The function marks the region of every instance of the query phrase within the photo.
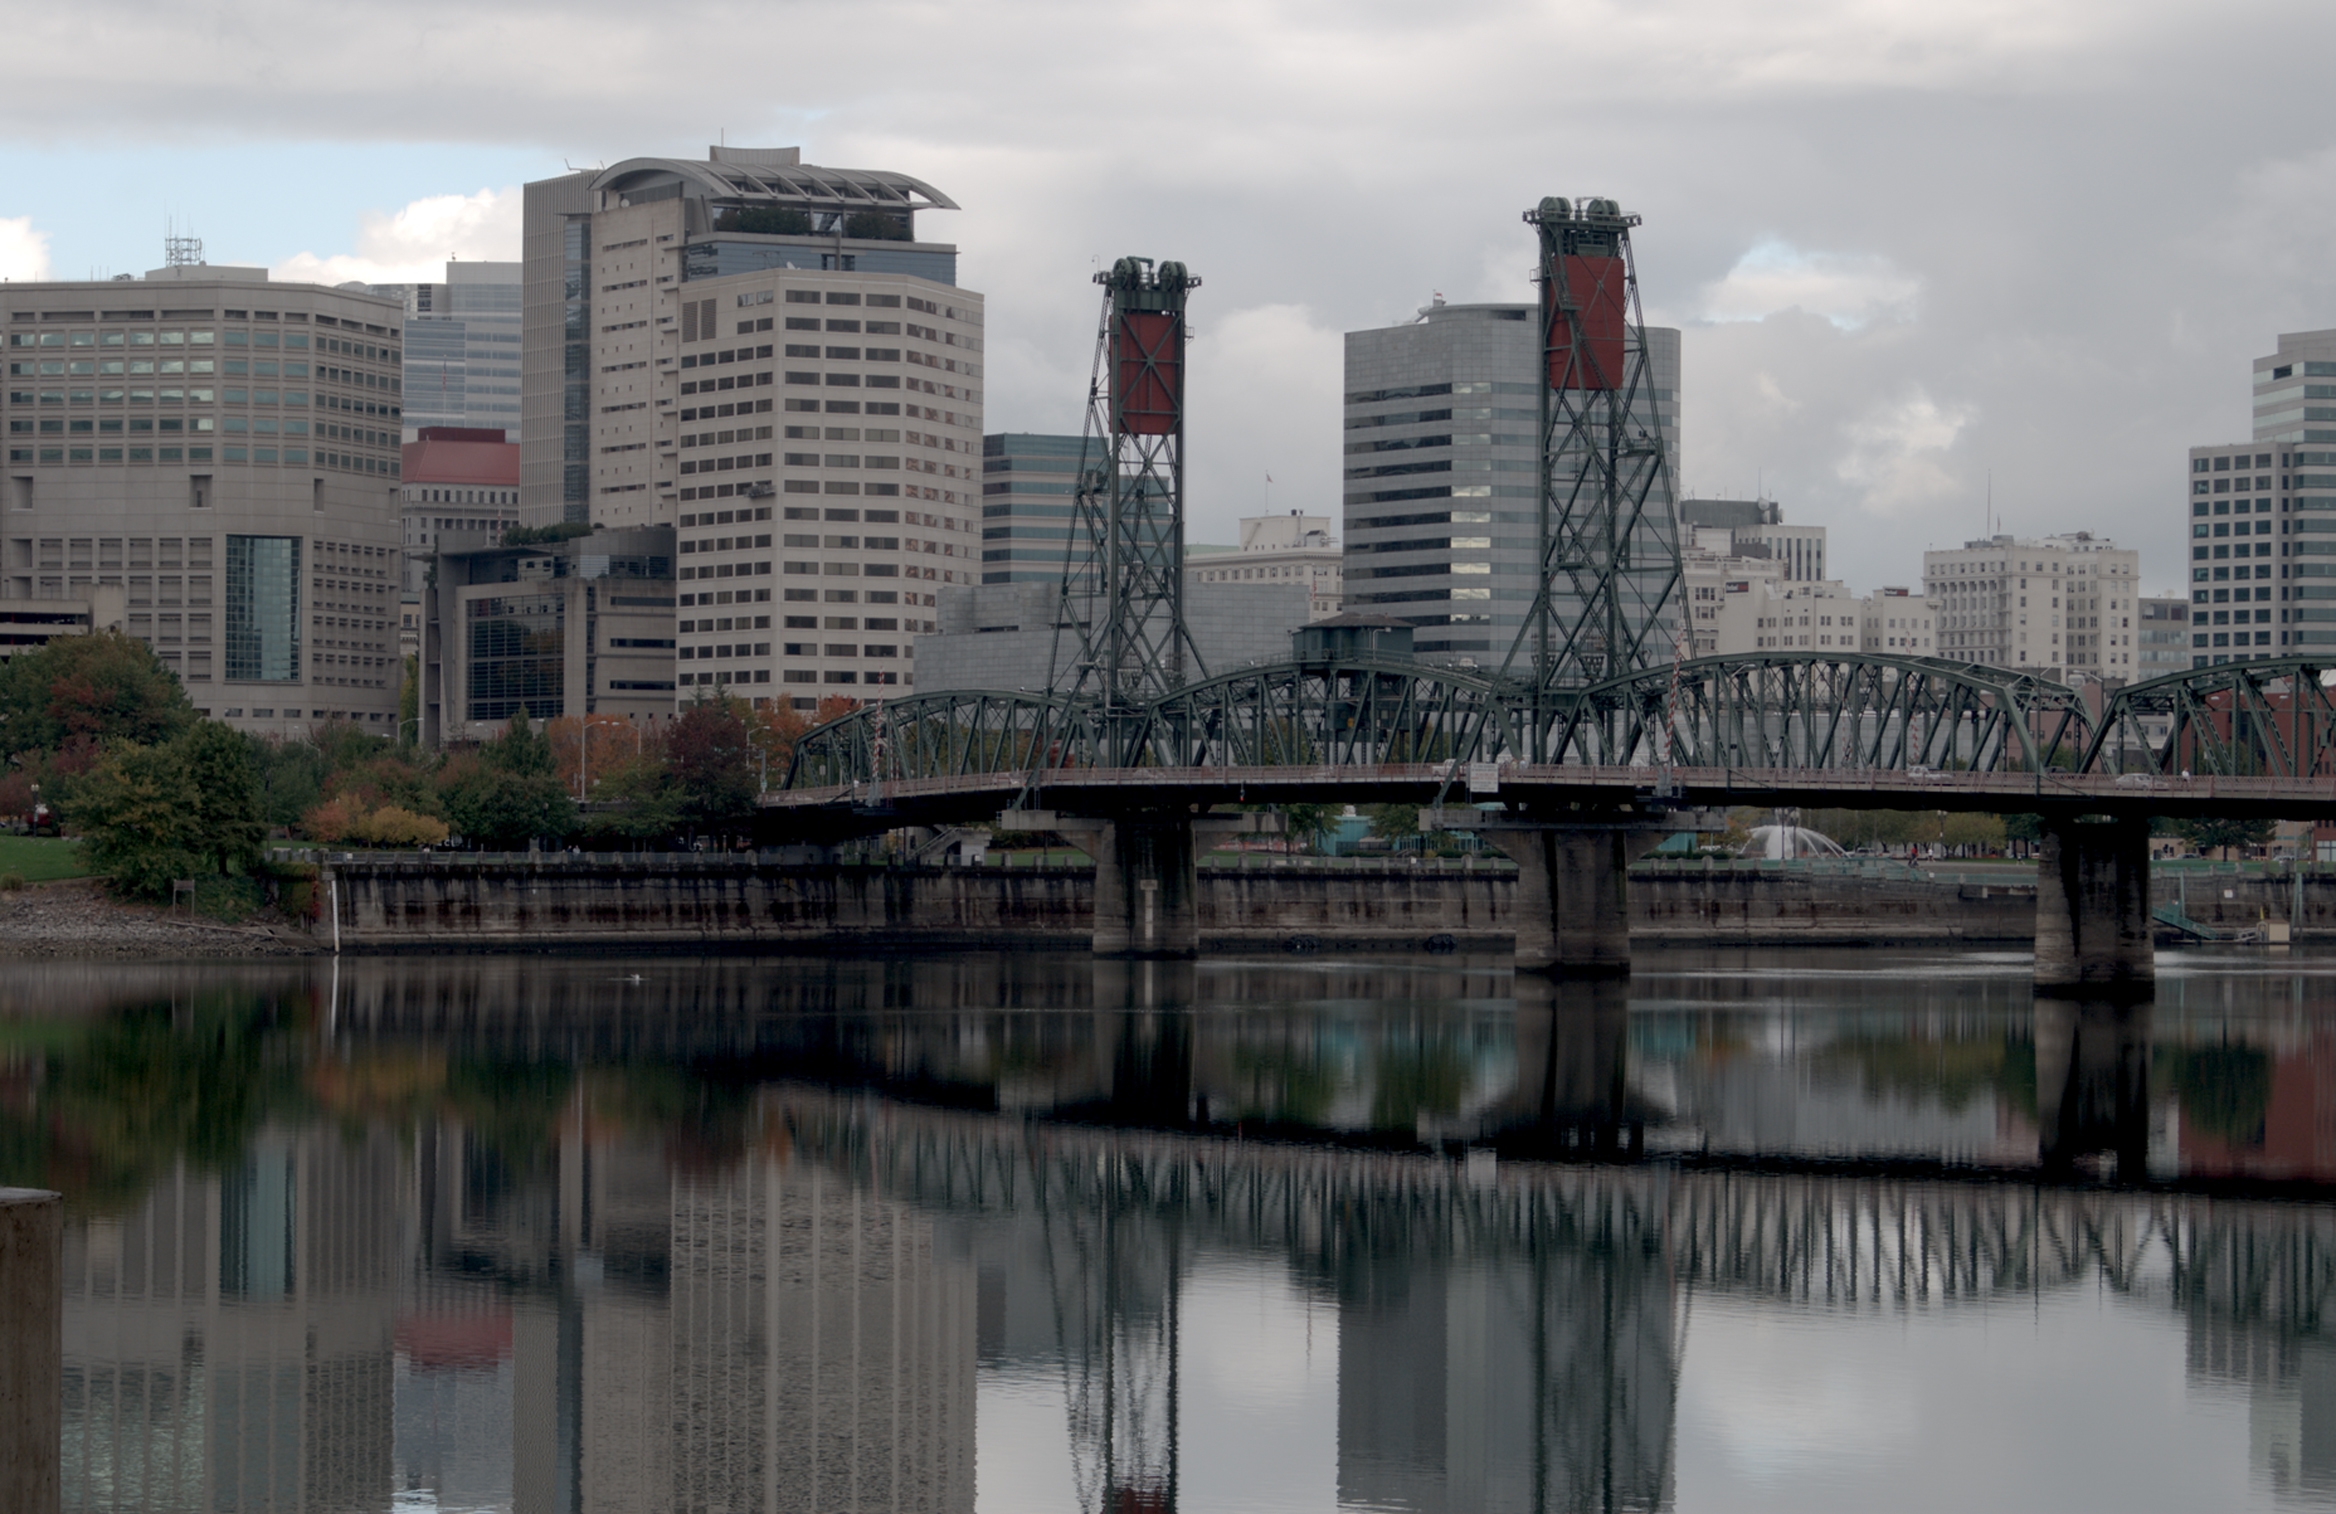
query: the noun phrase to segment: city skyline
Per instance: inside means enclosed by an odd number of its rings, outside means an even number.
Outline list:
[[[2141,549],[2156,589],[2178,559],[2168,485],[2185,446],[2244,439],[2248,416],[2232,381],[2275,332],[2327,326],[2336,284],[2310,252],[2335,157],[2289,77],[2331,22],[2299,6],[2231,19],[2150,7],[2038,17],[1971,6],[1917,12],[1810,4],[1747,19],[1684,5],[1614,23],[1574,9],[1489,5],[1420,30],[1396,15],[1321,18],[1270,9],[1164,31],[1113,18],[1070,31],[1019,7],[915,23],[952,68],[913,91],[849,45],[872,15],[817,6],[767,20],[684,6],[740,43],[709,63],[627,54],[641,88],[611,102],[584,21],[512,68],[508,13],[489,4],[433,20],[421,70],[354,80],[339,60],[412,46],[412,18],[367,22],[381,37],[253,22],[270,46],[234,51],[167,18],[108,64],[105,114],[74,83],[94,65],[59,32],[26,38],[29,86],[0,111],[13,136],[0,259],[19,278],[37,242],[55,274],[138,271],[171,217],[206,238],[213,259],[358,278],[512,250],[519,183],[635,151],[697,156],[707,141],[796,144],[811,161],[889,163],[951,186],[965,282],[993,295],[992,424],[1035,431],[1071,430],[1084,389],[1092,263],[1129,253],[1182,258],[1212,279],[1194,311],[1195,537],[1226,540],[1274,474],[1276,507],[1322,508],[1335,488],[1338,338],[1429,302],[1524,299],[1531,246],[1514,217],[1543,193],[1604,193],[1642,210],[1649,322],[1681,325],[1701,418],[1683,493],[1740,497],[1765,485],[1802,521],[1834,528],[1842,577],[1863,584],[1909,578],[1919,550],[1986,534],[1989,495],[2013,532],[2105,531]],[[680,116],[667,97],[756,100],[738,81],[762,41],[782,37],[838,60],[779,100]],[[1129,98],[1110,61],[1141,35],[1163,76],[1207,82]],[[2238,258],[2195,217],[2158,213],[2172,183],[2247,231]],[[199,106],[186,94],[189,57],[211,58]],[[1552,96],[1545,71],[1561,55],[1576,81]],[[150,193],[91,195],[97,182],[166,185]]]

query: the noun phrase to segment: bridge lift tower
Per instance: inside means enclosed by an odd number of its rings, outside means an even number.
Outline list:
[[[1076,625],[1081,636],[1073,692],[1099,701],[1104,762],[1118,766],[1141,761],[1147,705],[1206,673],[1186,623],[1183,605],[1186,297],[1200,282],[1180,262],[1124,257],[1095,279],[1105,290],[1090,397],[1059,625]]]
[[[1630,232],[1641,221],[1604,197],[1577,201],[1551,196],[1522,216],[1538,235],[1540,314],[1538,565],[1536,595],[1503,666],[1504,675],[1529,681],[1538,694],[1534,743],[1545,741],[1557,693],[1675,660],[1681,621],[1681,561],[1675,499],[1641,309]],[[1536,749],[1532,761],[1557,760]]]
[[[1562,761],[1556,729],[1572,712],[1574,690],[1681,659],[1682,575],[1676,508],[1630,242],[1639,219],[1604,197],[1573,201],[1552,195],[1522,216],[1537,234],[1540,332],[1537,570],[1534,598],[1502,667],[1502,676],[1520,685],[1531,715],[1518,756],[1530,764]],[[1517,966],[1589,973],[1627,973],[1629,958],[1628,864],[1669,832],[1674,817],[1629,806],[1610,814],[1557,816],[1438,810],[1439,823],[1478,831],[1519,866],[1515,909]]]
[[[1068,683],[1069,705],[1093,723],[1095,761],[1102,766],[1142,766],[1157,734],[1151,728],[1160,700],[1207,675],[1184,615],[1185,306],[1188,293],[1201,283],[1180,263],[1125,256],[1096,278],[1104,293],[1071,534],[1066,553],[1055,632],[1059,652],[1065,630],[1076,629],[1079,645]],[[1094,813],[1071,815],[1026,808],[1017,820],[1069,836],[1097,860],[1094,950],[1106,955],[1192,956],[1198,941],[1194,823],[1189,807],[1148,804],[1140,796]],[[1035,742],[1025,803],[1037,796],[1051,742]],[[1059,687],[1050,666],[1048,692]]]

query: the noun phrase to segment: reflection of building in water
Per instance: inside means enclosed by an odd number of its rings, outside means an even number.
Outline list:
[[[833,1172],[756,1148],[727,1171],[676,1176],[659,1151],[564,1120],[554,1149],[518,1159],[455,1121],[432,1122],[407,1144],[378,1128],[352,1140],[338,1127],[261,1134],[222,1176],[175,1171],[125,1217],[77,1221],[68,1230],[66,1505],[71,1509],[309,1511],[377,1509],[399,1496],[427,1506],[613,1512],[668,1508],[780,1511],[972,1509],[976,1303],[972,1261],[936,1245],[931,1221]]]
[[[2249,1471],[2282,1497],[2306,1496],[2318,1500],[2336,1493],[2336,1343],[2322,1337],[2233,1322],[2226,1309],[2209,1306],[2189,1310],[2186,1376],[2195,1389],[2245,1396],[2249,1427]]]
[[[2317,1025],[2305,1034],[2272,1037],[2269,1045],[2257,1046],[2223,1040],[2170,1046],[2164,1051],[2182,1118],[2179,1139],[2181,1169],[2202,1176],[2240,1175],[2279,1179],[2336,1180],[2336,1035]]]
[[[937,1255],[931,1222],[839,1175],[758,1152],[730,1173],[677,1182],[674,1197],[667,1395],[656,1423],[674,1426],[672,1499],[676,1507],[819,1511],[840,1509],[969,1510],[973,1507],[975,1289],[970,1261]],[[587,1443],[583,1460],[587,1488],[594,1482],[594,1449]]]
[[[1670,1505],[1678,1334],[1672,1283],[1648,1229],[1626,1203],[1613,1205],[1586,1232],[1545,1235],[1531,1253],[1426,1258],[1433,1241],[1379,1243],[1342,1260],[1340,1268],[1338,1492],[1342,1504],[1447,1511],[1661,1508]]]
[[[332,1511],[379,1503],[390,1483],[393,1379],[392,1300],[400,1212],[397,1149],[385,1134],[355,1139],[329,1130],[262,1133],[222,1175],[201,1175],[183,1165],[158,1183],[134,1211],[69,1226],[67,1241],[65,1494],[67,1507],[130,1510]]]

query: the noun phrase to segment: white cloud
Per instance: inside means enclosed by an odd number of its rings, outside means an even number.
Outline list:
[[[444,279],[444,265],[452,259],[516,261],[520,255],[522,193],[515,187],[502,190],[482,189],[471,195],[447,194],[415,200],[390,215],[368,214],[358,229],[356,252],[320,256],[306,250],[279,261],[270,272],[276,280],[332,285],[352,281],[381,284],[435,282]]]
[[[1773,238],[1747,250],[1723,278],[1706,287],[1703,303],[1705,318],[1718,321],[1756,320],[1793,309],[1821,316],[1842,328],[1853,330],[1879,320],[1908,320],[1914,316],[1923,282],[1880,257],[1803,251]]]
[[[1335,532],[1342,517],[1339,451],[1343,357],[1343,335],[1302,305],[1276,304],[1241,309],[1213,319],[1206,305],[1195,303],[1188,384],[1188,540],[1228,543],[1236,541],[1240,516],[1295,510],[1330,516]]]
[[[49,237],[47,233],[35,230],[30,216],[9,218],[0,216],[0,278],[22,281],[42,280],[50,276]]]
[[[1903,518],[1958,498],[1965,489],[1947,456],[1975,414],[1967,406],[1943,406],[1918,388],[1901,398],[1874,406],[1845,426],[1848,450],[1835,467],[1838,477],[1858,490],[1858,505],[1869,514]]]

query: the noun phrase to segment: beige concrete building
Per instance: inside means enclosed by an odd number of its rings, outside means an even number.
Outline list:
[[[1688,655],[1701,657],[1755,650],[1753,631],[1758,616],[1743,609],[1754,601],[1758,587],[1775,585],[1787,577],[1786,566],[1757,545],[1741,551],[1727,527],[1691,526],[1682,529],[1682,598],[1692,639]],[[1731,614],[1730,602],[1741,599]]]
[[[1240,543],[1237,549],[1188,544],[1186,553],[1188,578],[1205,583],[1295,583],[1305,585],[1309,595],[1309,620],[1320,620],[1340,613],[1343,600],[1343,555],[1327,516],[1310,516],[1294,510],[1286,515],[1244,517],[1239,521]]]
[[[1860,647],[1863,652],[1886,656],[1930,657],[1937,655],[1935,613],[1925,596],[1903,587],[1885,587],[1861,600]]]
[[[2004,535],[1968,542],[1961,549],[1925,552],[1924,592],[1936,610],[1939,655],[2057,678],[2129,681],[2137,677],[2135,617],[2139,592],[2138,553],[2085,531],[2037,539]]]
[[[1858,601],[1841,582],[1830,580],[1787,580],[1780,576],[1730,581],[1722,598],[1716,636],[1719,650],[1730,654],[1761,651],[1854,652],[1862,649],[1861,617]]]
[[[0,285],[0,329],[6,330],[8,474],[0,511],[0,609],[31,601],[95,604],[106,590],[121,594],[123,628],[149,643],[185,684],[197,708],[249,730],[287,734],[334,716],[389,733],[395,722],[401,312],[396,305],[361,292],[269,283],[264,270],[187,265],[121,281]]]
[[[907,688],[913,637],[932,628],[940,588],[980,581],[983,328],[982,297],[955,287],[955,247],[915,239],[917,211],[956,208],[943,194],[905,175],[804,166],[795,150],[711,149],[707,162],[643,158],[527,187],[526,425],[520,482],[523,517],[537,523],[583,519],[601,527],[673,526],[678,530],[677,699],[716,688],[811,709],[822,696],[877,697]]]

